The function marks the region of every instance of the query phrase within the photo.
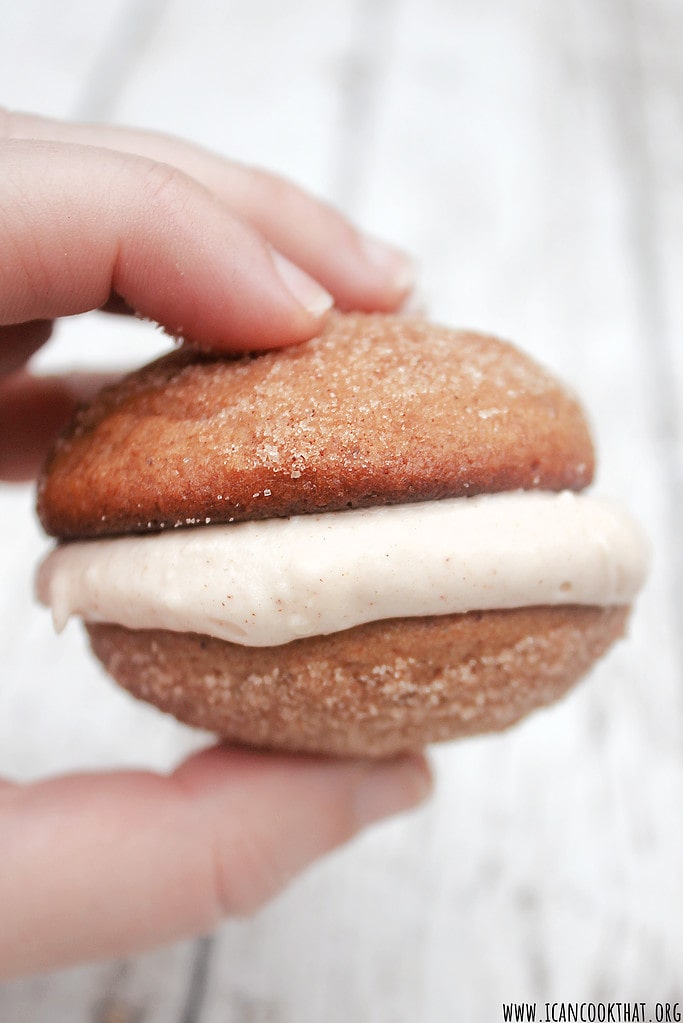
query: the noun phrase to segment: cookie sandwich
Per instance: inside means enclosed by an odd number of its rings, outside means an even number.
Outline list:
[[[71,614],[83,617],[93,650],[111,675],[134,695],[234,743],[319,753],[380,756],[420,748],[427,743],[504,728],[565,693],[623,633],[631,604],[644,579],[648,553],[641,532],[624,510],[584,492],[594,477],[594,450],[584,414],[573,394],[518,349],[497,339],[396,316],[331,314],[319,336],[299,346],[238,357],[205,354],[185,346],[128,376],[80,411],[52,451],[39,484],[38,511],[45,529],[59,541],[38,572],[38,593],[61,629]]]

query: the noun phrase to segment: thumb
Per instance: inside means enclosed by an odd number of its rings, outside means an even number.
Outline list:
[[[2,855],[0,874],[0,975],[5,978],[89,959],[117,957],[210,930],[224,915],[248,913],[272,896],[306,866],[374,820],[416,805],[428,792],[430,775],[422,756],[406,756],[388,761],[333,761],[313,757],[279,756],[218,747],[192,757],[169,778],[139,771],[65,777],[30,786],[0,786],[0,828]]]

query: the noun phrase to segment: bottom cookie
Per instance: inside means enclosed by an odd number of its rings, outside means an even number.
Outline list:
[[[553,702],[571,687],[623,632],[630,608],[562,606],[529,608],[374,622],[328,636],[307,638],[276,647],[245,647],[203,635],[155,630],[133,630],[111,624],[87,624],[92,648],[113,678],[133,694],[189,724],[207,729],[229,741],[269,748],[340,755],[384,756],[421,748],[427,743],[504,729],[534,709]]]

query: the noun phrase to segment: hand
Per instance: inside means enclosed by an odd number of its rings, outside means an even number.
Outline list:
[[[214,349],[251,349],[295,343],[313,335],[329,305],[390,311],[401,303],[409,286],[409,265],[399,253],[364,239],[342,216],[277,178],[227,162],[178,141],[143,133],[63,124],[0,113],[0,408],[0,479],[28,478],[42,459],[45,447],[75,403],[72,380],[32,377],[23,364],[49,336],[54,318],[96,308],[117,306],[157,321],[170,333]],[[309,757],[270,756],[218,747],[192,757],[168,777],[133,771],[66,777],[25,786],[0,781],[0,977],[7,977],[93,958],[119,956],[210,929],[225,913],[247,913],[271,896],[307,864],[376,819],[414,805],[426,795],[430,782],[425,760],[417,754],[386,762],[332,761]]]

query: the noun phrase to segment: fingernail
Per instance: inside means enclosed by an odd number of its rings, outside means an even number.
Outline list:
[[[332,306],[334,301],[332,296],[315,280],[277,251],[273,251],[272,256],[274,264],[280,278],[290,293],[310,314],[317,317],[328,311]]]
[[[398,292],[409,292],[415,284],[416,274],[415,264],[412,259],[400,250],[373,237],[365,236],[361,238],[361,247],[365,256],[369,263],[389,279],[394,290]]]
[[[418,805],[430,794],[432,786],[431,773],[424,756],[406,756],[371,767],[360,784],[356,794],[356,813],[358,822],[361,827],[386,817],[405,811]]]
[[[414,291],[407,295],[398,308],[398,312],[403,315],[417,318],[426,319],[428,312],[427,302],[424,296]]]

